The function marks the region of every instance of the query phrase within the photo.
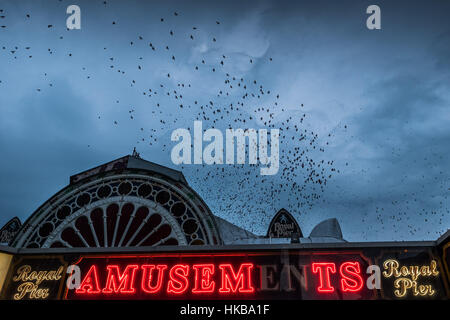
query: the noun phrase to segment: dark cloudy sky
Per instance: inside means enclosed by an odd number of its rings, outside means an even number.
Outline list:
[[[352,241],[435,239],[450,227],[450,34],[450,1],[127,1],[44,1],[0,0],[0,49],[0,226],[15,215],[23,221],[49,197],[68,184],[70,175],[130,153],[135,146],[145,159],[182,170],[193,188],[199,192],[214,213],[259,234],[264,234],[272,215],[283,206],[295,215],[306,236],[322,220],[332,217],[339,219],[345,239]],[[176,167],[170,161],[170,134],[175,128],[193,126],[195,109],[194,100],[205,103],[215,98],[222,87],[225,73],[257,80],[279,96],[274,125],[304,113],[308,116],[302,126],[318,135],[317,142],[326,152],[310,156],[333,161],[339,172],[329,180],[318,201],[311,207],[300,206],[289,191],[284,191],[271,198],[261,197],[262,189],[288,183],[278,176],[251,179],[245,184],[235,184],[242,168],[236,168],[222,179],[209,177],[213,168]],[[160,93],[160,108],[155,107],[155,99],[142,93],[150,88],[159,88],[160,83],[182,94],[189,111],[180,112],[177,101]],[[381,6],[382,30],[366,29],[366,9],[371,3]],[[81,30],[66,30],[66,7],[75,3],[81,7]],[[283,152],[308,146],[281,140]],[[221,55],[227,56],[224,66],[211,73]],[[257,105],[244,108],[242,117],[247,117]],[[265,127],[256,119],[248,125],[256,129]],[[227,127],[230,118],[217,125]],[[157,48],[154,52],[149,46],[149,41]]]

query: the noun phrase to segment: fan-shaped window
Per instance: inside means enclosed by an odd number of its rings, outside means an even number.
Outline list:
[[[61,233],[61,238],[53,242],[49,247],[109,247],[132,246],[150,246],[164,244],[178,245],[177,236],[172,232],[172,228],[167,220],[163,219],[159,213],[151,212],[149,208],[145,206],[135,206],[132,202],[128,202],[121,205],[118,203],[112,203],[106,206],[95,208],[75,219],[73,223],[63,229]],[[40,228],[46,236],[53,230],[53,227],[47,223]],[[185,221],[190,225],[193,223],[189,220]],[[190,231],[194,230],[192,226]]]
[[[26,230],[18,241],[18,245],[30,248],[49,247],[55,248],[68,247],[124,247],[174,245],[201,245],[211,243],[216,243],[218,234],[211,220],[210,213],[189,189],[182,185],[173,186],[168,182],[141,175],[120,175],[100,178],[58,194],[41,207],[30,219],[33,223],[33,227]]]

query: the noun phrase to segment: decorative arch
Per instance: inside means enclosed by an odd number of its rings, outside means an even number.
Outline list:
[[[197,245],[220,244],[221,240],[212,213],[200,197],[189,187],[183,183],[173,181],[161,175],[140,171],[126,170],[98,175],[83,180],[62,190],[43,204],[25,223],[11,244],[15,247],[33,248],[76,247],[130,247],[172,245]]]

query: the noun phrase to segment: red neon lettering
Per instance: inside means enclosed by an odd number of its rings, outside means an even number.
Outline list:
[[[101,291],[104,293],[125,293],[130,294],[135,293],[134,283],[135,273],[138,268],[138,265],[128,265],[121,275],[119,271],[119,266],[115,265],[107,265],[108,274],[105,288]]]
[[[98,280],[97,269],[95,265],[94,266],[93,264],[87,273],[79,287],[74,291],[78,294],[97,294],[101,292]]]
[[[215,282],[211,280],[211,275],[214,274],[214,264],[196,264],[192,266],[195,271],[195,286],[192,292],[195,293],[210,293],[214,292]]]
[[[147,293],[155,293],[159,292],[162,286],[163,282],[163,280],[164,270],[168,268],[168,266],[166,265],[157,265],[156,268],[158,269],[158,273],[156,285],[154,286],[151,285],[152,279],[153,279],[152,275],[152,271],[155,269],[155,265],[142,265],[141,268],[143,269],[143,273],[141,285],[142,290]]]
[[[334,273],[336,272],[336,268],[334,263],[330,263],[324,262],[326,263],[312,263],[312,269],[313,273],[319,273],[319,280],[320,284],[318,288],[317,287],[318,292],[323,293],[330,293],[334,292],[334,287],[331,286],[330,281],[330,270],[333,274]]]
[[[360,266],[358,262],[345,262],[340,266],[341,284],[342,291],[347,292],[356,292],[361,290],[363,286],[363,280],[360,274]]]
[[[228,293],[232,292],[235,293],[238,291],[241,293],[251,293],[255,290],[251,283],[251,271],[254,266],[253,263],[245,263],[241,265],[237,274],[235,273],[231,264],[220,264],[218,268],[222,270],[222,286],[219,290],[220,293]]]
[[[170,280],[168,284],[167,291],[168,293],[181,294],[185,292],[188,288],[189,284],[188,278],[187,278],[189,271],[189,265],[185,265],[177,264],[172,267],[169,274],[170,278]]]

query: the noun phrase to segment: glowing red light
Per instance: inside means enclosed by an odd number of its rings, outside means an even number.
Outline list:
[[[139,268],[138,265],[127,265],[127,266],[122,274],[120,274],[119,266],[115,265],[108,265],[107,267],[108,273],[105,288],[101,291],[108,294],[115,293],[119,293],[130,294],[135,293],[134,282],[135,274],[137,269]]]
[[[363,279],[360,274],[360,266],[358,262],[344,262],[340,267],[341,283],[341,287],[342,291],[347,292],[359,292],[362,288],[364,283]]]
[[[223,293],[235,293],[238,291],[241,293],[251,293],[255,291],[255,290],[251,283],[251,271],[254,267],[253,263],[242,263],[236,275],[231,264],[220,264],[218,268],[222,270],[222,285],[218,292]]]
[[[92,265],[78,288],[76,289],[76,293],[79,294],[97,294],[101,292],[98,280],[97,267],[94,265]]]
[[[330,279],[330,272],[332,273],[336,273],[336,267],[334,263],[326,262],[322,262],[324,263],[313,263],[312,266],[312,272],[315,273],[319,273],[319,287],[317,288],[318,292],[323,293],[331,293],[335,290],[333,286],[331,286]]]
[[[214,264],[196,264],[192,266],[195,271],[195,286],[192,292],[195,293],[210,293],[214,292],[215,282],[211,280],[211,277],[214,273]]]
[[[168,283],[167,291],[168,293],[181,294],[183,293],[188,289],[189,285],[188,277],[189,271],[189,265],[186,265],[178,264],[173,266],[170,270],[169,275],[170,279]]]
[[[121,295],[129,299],[132,294],[134,298],[141,299],[153,298],[157,299],[181,296],[191,299],[204,297],[221,298],[233,295],[244,297],[255,292],[258,297],[265,291],[282,291],[282,279],[286,279],[288,292],[303,289],[309,297],[315,297],[326,294],[326,299],[338,297],[332,294],[337,290],[346,294],[345,298],[352,298],[351,294],[362,292],[364,285],[364,276],[361,271],[365,264],[355,259],[340,259],[336,262],[331,258],[320,257],[326,261],[314,262],[309,265],[305,264],[285,264],[281,270],[277,264],[257,265],[241,257],[238,264],[234,259],[232,263],[219,263],[227,260],[207,260],[204,255],[198,263],[188,263],[182,259],[161,260],[162,263],[154,263],[153,259],[134,257],[127,256],[125,261],[121,263],[119,257],[110,258],[102,263],[88,264],[81,265],[84,269],[80,286],[70,293],[69,297],[79,294],[81,299],[86,299],[90,295],[104,294],[108,299],[114,299]],[[315,277],[316,288],[310,289],[311,285],[306,286],[306,282],[310,280]],[[267,269],[263,275],[263,266]],[[125,264],[127,260],[133,264]],[[293,282],[298,279],[298,285]],[[364,290],[363,295],[368,294]],[[355,298],[361,297],[355,294]]]
[[[142,290],[147,293],[151,293],[150,294],[159,292],[161,290],[163,283],[164,271],[169,267],[166,265],[142,265],[141,267],[143,271],[141,286]],[[152,272],[156,267],[158,274],[156,278],[156,284],[153,286],[151,285],[153,278]]]

